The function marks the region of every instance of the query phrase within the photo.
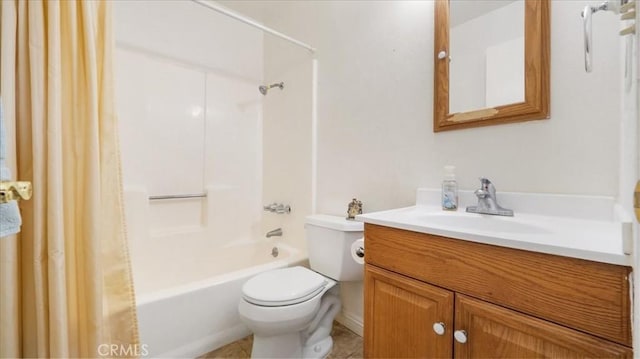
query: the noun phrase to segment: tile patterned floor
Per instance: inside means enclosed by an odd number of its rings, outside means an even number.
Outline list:
[[[337,322],[334,322],[332,333],[332,337],[334,340],[334,344],[331,354],[326,358],[331,359],[350,359],[363,358],[363,345],[362,338]],[[242,359],[251,357],[252,336],[249,336],[199,357],[201,359],[208,358],[225,358]]]

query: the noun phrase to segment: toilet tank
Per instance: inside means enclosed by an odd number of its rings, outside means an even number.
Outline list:
[[[343,217],[324,215],[312,215],[305,218],[305,235],[308,245],[310,268],[315,271],[338,281],[358,281],[363,279],[363,265],[356,262],[351,255],[351,246],[355,240],[363,239],[363,232],[364,224],[361,222],[349,220]]]

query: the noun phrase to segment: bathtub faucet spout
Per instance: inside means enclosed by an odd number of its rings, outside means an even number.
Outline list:
[[[283,232],[281,228],[277,228],[277,229],[272,230],[268,232],[267,231],[266,237],[269,238],[275,236],[282,236],[283,234]]]

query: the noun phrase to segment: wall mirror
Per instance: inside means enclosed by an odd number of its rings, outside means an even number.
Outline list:
[[[549,0],[437,0],[435,4],[434,95],[434,132],[549,118],[550,35],[549,12]]]

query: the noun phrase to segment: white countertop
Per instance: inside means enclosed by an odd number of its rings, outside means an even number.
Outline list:
[[[613,219],[575,218],[535,214],[516,211],[515,217],[483,215],[465,212],[465,207],[461,206],[456,212],[444,211],[438,206],[419,204],[414,206],[359,215],[355,218],[362,222],[481,243],[511,248],[558,255],[620,265],[632,265],[631,256],[624,251],[630,252],[628,247],[631,240],[631,223]]]

